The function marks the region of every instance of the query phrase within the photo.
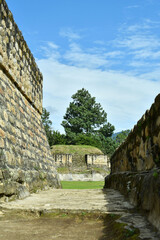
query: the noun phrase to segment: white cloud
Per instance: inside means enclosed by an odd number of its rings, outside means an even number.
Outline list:
[[[149,80],[155,81],[157,81],[155,82],[160,81],[160,65],[159,67],[152,71],[142,74],[141,73],[141,77]],[[159,88],[160,90],[160,87]]]
[[[59,47],[59,46],[52,42],[47,42],[49,47],[51,47],[53,49],[58,49]]]
[[[157,29],[155,28],[159,29],[160,23],[160,21],[155,21],[148,19],[144,19],[143,22],[139,23],[138,25],[138,23],[128,26],[129,25],[125,25],[126,29],[121,28],[124,30],[126,31],[124,32],[132,33],[130,32],[135,33],[142,33],[142,30],[145,34],[146,33],[150,30],[155,29]]]
[[[131,9],[140,7],[138,6],[140,5],[138,5],[132,5],[125,8]]]
[[[45,42],[44,41],[43,46],[40,47],[41,52],[43,52],[43,56],[47,57],[48,58],[56,59],[60,58],[59,47],[59,46],[52,42],[51,42],[47,41],[49,42]]]
[[[141,59],[148,59],[146,58],[153,59],[158,59],[159,61],[160,55],[160,51],[156,51],[144,49],[137,51],[135,51],[133,52],[134,58]]]
[[[147,35],[147,36],[140,34],[142,35],[138,34],[133,35],[129,36],[128,37],[122,40],[118,40],[117,43],[118,43],[120,47],[124,47],[128,48],[132,50],[145,48],[154,49],[158,47],[160,47],[160,40],[155,37],[156,36],[151,36]]]
[[[66,29],[61,29],[60,33],[59,34],[63,37],[67,37],[69,41],[70,40],[74,40],[79,39],[81,38],[79,34],[74,31],[70,28],[64,28]]]
[[[123,51],[123,62],[125,63],[125,67],[132,67],[132,74],[133,72],[137,75],[138,72],[139,76],[142,72],[146,72],[146,74],[150,72],[154,72],[157,67],[158,62],[159,64],[160,52],[160,38],[159,33],[155,31],[155,29],[160,27],[160,22],[158,21],[153,21],[149,19],[145,19],[139,24],[135,24],[128,26],[127,24],[123,24],[123,25],[119,30],[119,34],[117,38],[113,42],[113,44],[114,48],[120,51]]]
[[[102,54],[104,55],[97,53],[97,54],[86,52],[88,51],[83,51],[78,44],[72,43],[71,45],[70,43],[70,48],[66,53],[64,56],[64,60],[65,59],[71,64],[80,67],[94,68],[98,68],[102,66],[110,64],[109,63],[109,62],[106,58],[105,54]]]

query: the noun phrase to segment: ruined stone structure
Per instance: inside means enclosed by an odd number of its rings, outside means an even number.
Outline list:
[[[72,155],[70,154],[56,154],[52,156],[54,157],[53,158],[55,162],[55,164],[57,167],[64,166],[68,167],[72,165]]]
[[[108,156],[106,155],[86,155],[86,164],[89,166],[97,166],[101,167],[106,166],[109,170],[110,168],[110,160]]]
[[[92,167],[90,166],[104,167],[108,168],[110,171],[110,160],[108,156],[106,155],[99,155],[91,154],[93,155],[86,154],[85,157],[85,163],[83,157],[84,156],[79,156],[79,158],[78,157],[71,154],[53,154],[53,158],[55,162],[55,166],[59,167],[62,166],[68,167],[77,166],[85,166]],[[81,161],[79,160],[80,157]]]
[[[12,14],[9,10],[5,1],[4,0],[0,0],[0,196],[7,196],[24,195],[26,190],[33,191],[38,188],[42,188],[47,185],[51,186],[58,187],[59,183],[56,170],[53,166],[54,162],[52,158],[44,129],[41,121],[42,105],[42,94],[43,78],[27,45],[13,18]]]
[[[139,120],[137,124],[128,136],[126,140],[116,151],[111,158],[111,175],[105,178],[105,187],[113,188],[121,191],[124,195],[128,197],[133,204],[137,206],[146,213],[149,220],[155,226],[160,229],[160,162],[160,93],[156,98],[149,111],[146,111],[143,117]]]

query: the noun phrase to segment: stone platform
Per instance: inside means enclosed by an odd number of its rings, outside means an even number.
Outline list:
[[[60,211],[64,212],[79,213],[83,211],[92,213],[97,212],[109,214],[116,214],[121,216],[117,221],[127,224],[128,228],[132,226],[140,230],[140,239],[150,239],[156,240],[160,239],[160,235],[153,230],[151,226],[148,222],[143,216],[136,212],[133,206],[127,201],[124,198],[119,192],[111,189],[99,190],[78,190],[56,189],[49,189],[51,190],[44,191],[34,194],[32,194],[28,197],[22,200],[18,200],[6,203],[1,203],[2,212],[8,210],[18,210],[25,211],[36,212],[40,214],[48,212],[55,212]]]

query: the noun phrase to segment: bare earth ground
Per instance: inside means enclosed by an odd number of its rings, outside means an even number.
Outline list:
[[[18,200],[6,203],[1,203],[0,222],[0,240],[49,240],[55,239],[76,240],[84,239],[87,240],[104,240],[102,239],[113,240],[137,239],[135,233],[134,238],[128,238],[135,232],[140,232],[140,239],[150,239],[159,240],[160,236],[152,228],[143,216],[136,212],[134,208],[130,205],[118,191],[108,189],[104,191],[102,190],[78,190],[56,189],[51,189],[46,191],[42,191],[37,194],[33,194],[23,200]],[[120,225],[116,222],[126,223],[129,230],[120,229]],[[134,231],[133,227],[139,229]]]

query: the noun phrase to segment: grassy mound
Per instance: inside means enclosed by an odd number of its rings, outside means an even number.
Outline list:
[[[53,154],[72,154],[72,155],[76,154],[82,156],[88,154],[93,154],[100,155],[104,153],[99,149],[95,147],[87,145],[53,145],[51,148],[52,155]]]

